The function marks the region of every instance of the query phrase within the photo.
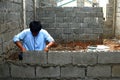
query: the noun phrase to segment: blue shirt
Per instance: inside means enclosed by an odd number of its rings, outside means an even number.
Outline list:
[[[40,30],[37,36],[33,36],[30,30],[31,29],[26,29],[24,30],[18,34],[14,36],[13,40],[14,42],[21,41],[22,41],[24,49],[25,47],[27,51],[28,50],[31,50],[29,51],[34,50],[39,51],[44,50],[44,49],[46,45],[46,41],[51,42],[55,40],[51,37],[51,36],[46,30],[42,29]]]

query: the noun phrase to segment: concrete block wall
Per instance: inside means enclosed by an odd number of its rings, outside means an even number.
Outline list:
[[[29,23],[34,20],[37,20],[35,19],[36,17],[36,13],[34,9],[34,6],[37,8],[42,7],[52,7],[57,6],[56,1],[54,0],[36,0],[36,5],[34,5],[34,1],[35,0],[25,0],[26,10],[26,15],[25,13],[26,17],[26,21],[27,29],[29,27]],[[21,1],[22,1],[23,0],[21,0]],[[22,5],[22,4],[21,3],[21,5]]]
[[[47,7],[45,8],[38,8],[37,11],[37,20],[41,21],[43,26],[43,28],[47,29],[50,34],[55,38],[55,40],[59,42],[60,41],[65,41],[65,42],[80,40],[98,40],[99,36],[101,36],[102,33],[103,35],[103,15],[102,8],[98,7],[92,8],[94,7],[63,7],[65,8],[59,7]]]
[[[113,19],[114,7],[114,3],[113,5],[114,1],[115,0],[107,0],[110,2],[105,6],[107,6],[106,11],[106,20],[104,22],[104,29],[103,27],[104,31],[104,35],[103,33],[104,37],[105,38],[113,38],[114,36],[114,32],[113,28],[114,30],[113,25]]]
[[[3,54],[1,53],[6,52],[11,49],[14,45],[12,44],[12,40],[13,36],[21,30],[22,23],[21,22],[21,12],[22,8],[21,4],[21,0],[1,0],[0,3],[0,54]]]
[[[120,20],[120,0],[117,0],[116,3],[117,7],[116,5],[116,19],[115,32],[115,36],[120,39],[120,31],[119,33],[120,27],[119,28],[120,24],[119,22]]]
[[[58,51],[52,51],[48,53],[42,52],[36,52],[32,51],[34,52],[27,52],[23,54],[23,60],[21,61],[7,61],[5,60],[1,61],[0,66],[0,80],[39,80],[120,80],[120,53],[118,52],[78,52],[62,51],[56,52]]]

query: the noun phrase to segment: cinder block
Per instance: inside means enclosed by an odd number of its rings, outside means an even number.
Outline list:
[[[73,29],[68,28],[64,28],[63,33],[64,34],[69,34],[73,33]]]
[[[54,14],[56,14],[56,17],[65,17],[66,15],[65,11],[64,10],[61,12],[62,11],[58,12],[58,11]]]
[[[95,14],[97,15],[95,16],[103,18],[103,13],[99,12]]]
[[[77,28],[78,30],[81,26],[81,23],[77,23],[71,22],[73,23],[69,24],[69,27],[75,29]]]
[[[64,21],[64,17],[56,17],[55,22],[58,23],[63,23]]]
[[[69,24],[67,23],[60,23],[58,28],[68,28],[69,26]]]
[[[11,22],[7,24],[7,25],[11,32],[12,31],[13,33],[13,30],[17,30],[16,29],[20,30],[20,27],[19,22]]]
[[[97,54],[95,53],[88,53],[90,54],[84,53],[77,53],[73,54],[73,64],[79,65],[77,64],[82,65],[93,65],[97,63]]]
[[[13,47],[13,42],[14,41],[10,40],[6,42],[5,41],[2,45],[1,44],[2,48],[1,52],[6,52],[12,49],[13,49],[14,45]]]
[[[78,22],[76,23],[84,23],[84,18],[79,18],[78,16]]]
[[[66,17],[74,17],[75,15],[76,14],[72,11],[66,11]]]
[[[5,24],[1,24],[1,31],[0,32],[2,32],[2,33],[8,30],[8,28]]]
[[[10,32],[7,32],[3,34],[4,36],[3,35],[3,40],[5,40],[5,42],[12,40],[12,38]]]
[[[88,23],[82,23],[80,24],[81,28],[87,28],[88,27]]]
[[[94,40],[98,40],[98,36],[99,37],[97,33],[97,35],[95,34],[90,34],[89,36],[89,40],[93,40],[94,42]]]
[[[91,34],[93,33],[93,28],[84,28],[84,33]]]
[[[3,78],[10,77],[10,74],[9,65],[5,63],[1,63],[0,66],[0,78]]]
[[[14,19],[15,21],[19,20],[20,16],[19,13],[10,11],[10,13],[8,13],[6,17],[8,22],[12,22]]]
[[[90,67],[90,65],[87,69],[87,76],[92,77],[110,77],[111,75],[111,66],[96,66]]]
[[[24,53],[23,54],[23,58],[22,63],[33,64],[47,64],[47,53],[46,53],[42,51],[29,51]]]
[[[41,25],[45,28],[43,29],[52,28],[50,27],[55,28],[56,28],[55,24],[53,23],[54,24],[50,23],[44,23]]]
[[[73,18],[71,17],[63,17],[63,22],[66,23],[71,23],[73,20]]]
[[[65,11],[69,11],[69,12],[74,10],[74,8],[72,7],[63,7],[64,12]]]
[[[102,7],[94,7],[93,9],[92,7],[92,12],[103,12],[103,11]]]
[[[49,78],[47,77],[51,78],[56,77],[60,77],[60,67],[56,66],[57,67],[37,67],[36,70],[36,77],[39,78]]]
[[[81,68],[76,66],[64,66],[66,67],[61,67],[61,75],[62,79],[63,77],[67,78],[78,77],[85,77],[85,68]]]
[[[11,76],[15,78],[35,78],[35,68],[33,67],[27,66],[17,65],[11,64]]]
[[[84,23],[90,23],[88,24],[96,23],[97,22],[96,18],[92,17],[86,17],[84,19]],[[88,15],[90,16],[92,14]],[[96,27],[97,27],[97,26],[96,25]]]
[[[93,31],[93,33],[100,34],[98,33],[103,33],[103,29],[101,28],[94,28]]]
[[[82,40],[79,38],[79,34],[74,34],[73,37],[73,42],[75,41]]]
[[[120,77],[120,65],[116,65],[112,67],[112,77]]]
[[[90,36],[91,34],[84,33],[79,35],[80,40],[90,40]]]
[[[73,41],[74,40],[73,36],[74,38],[74,34],[70,33],[72,34],[62,34],[62,39],[66,41],[67,42]]]
[[[120,63],[120,53],[118,52],[109,52],[111,53],[107,52],[102,53],[98,54],[98,63],[106,64],[113,63]]]
[[[93,8],[91,7],[83,7],[83,11],[86,12],[92,12]]]
[[[48,64],[61,65],[71,64],[72,62],[72,57],[71,53],[67,52],[51,52],[49,53],[48,54]]]
[[[80,35],[85,33],[84,29],[85,31],[85,28],[79,28],[78,31],[79,29],[79,33]]]
[[[89,15],[94,18],[97,17],[96,12],[91,12]]]
[[[75,28],[77,29],[73,29],[73,33],[76,34],[80,34],[81,33],[81,29]],[[77,38],[76,36],[75,38]]]
[[[55,23],[55,19],[52,17],[46,17],[44,20],[45,23]]]
[[[86,14],[83,12],[78,12],[80,13],[76,13],[75,16],[82,17],[84,17],[82,18],[86,17]]]
[[[49,35],[53,35],[52,36],[56,34],[55,31],[57,29],[53,28],[47,28],[47,31],[51,34]]]

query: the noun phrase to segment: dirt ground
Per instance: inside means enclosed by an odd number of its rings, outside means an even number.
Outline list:
[[[103,45],[105,45],[111,48],[110,49],[110,50],[115,51],[116,50],[120,50],[120,40],[116,39],[104,39],[103,41]]]
[[[58,51],[71,50],[69,51],[73,50],[77,50],[75,51],[80,50],[86,50],[88,46],[92,46],[103,45],[108,46],[110,49],[110,51],[120,50],[120,40],[116,39],[103,39],[102,43],[101,41],[90,41],[86,42],[80,41],[73,42],[63,43],[57,44],[50,49],[54,51],[56,50]]]

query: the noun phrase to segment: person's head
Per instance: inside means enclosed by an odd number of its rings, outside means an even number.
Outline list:
[[[30,31],[31,31],[33,36],[37,36],[42,27],[41,23],[38,21],[32,21],[32,23],[31,21],[29,25]]]

